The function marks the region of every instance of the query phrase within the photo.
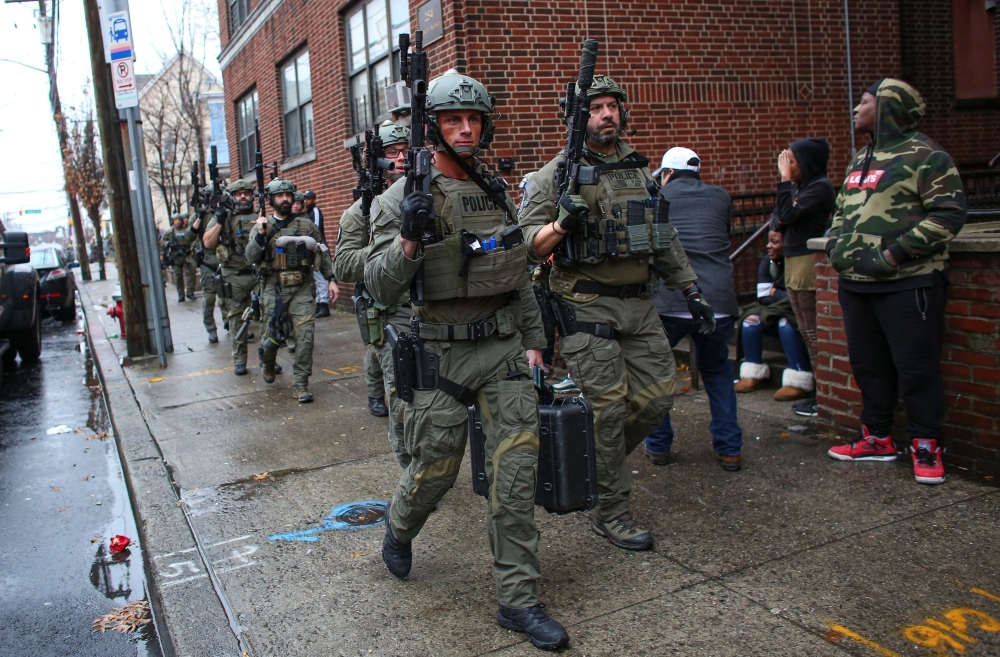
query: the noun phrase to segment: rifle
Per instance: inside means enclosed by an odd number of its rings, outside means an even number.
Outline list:
[[[597,167],[580,165],[586,134],[587,125],[590,115],[590,100],[587,95],[593,81],[599,45],[598,40],[588,39],[583,43],[578,81],[568,83],[566,98],[559,100],[567,128],[567,139],[563,154],[563,160],[558,164],[555,179],[560,196],[565,193],[573,193],[579,185],[591,185],[599,183],[599,172]],[[571,230],[560,242],[557,248],[557,258],[568,264],[572,264],[576,259],[577,250],[574,241],[579,238]]]
[[[211,211],[219,207],[224,207],[228,205],[225,194],[221,187],[222,179],[219,174],[217,147],[213,144],[210,149],[209,175],[211,180],[212,188],[212,194],[209,200],[208,206]]]
[[[422,47],[423,32],[417,29],[414,33],[414,50],[410,52],[410,35],[405,33],[399,35],[400,57],[400,76],[411,90],[411,128],[410,145],[405,166],[406,179],[404,189],[404,195],[409,195],[414,189],[430,194],[430,153],[425,147],[427,83],[427,56]],[[421,306],[425,304],[423,284],[424,280],[423,264],[421,264],[412,283],[410,296],[412,305]],[[432,229],[427,229],[421,239],[421,245],[431,244],[439,240]],[[421,217],[423,225],[430,226],[433,216]]]
[[[235,341],[239,342],[249,327],[251,320],[256,321],[260,321],[260,300],[256,291],[251,291],[251,305],[246,308],[241,317],[243,323],[235,336]]]
[[[193,161],[191,169],[191,183],[193,190],[189,202],[190,207],[193,215],[197,212],[195,208],[200,207],[204,202],[201,190],[202,185],[199,179],[199,165],[198,161]]]
[[[259,202],[259,216],[266,216],[266,208],[265,201],[266,197],[264,177],[265,166],[262,159],[261,140],[259,121],[255,121],[255,138],[256,146],[254,171],[255,171],[257,189],[255,194],[258,198]]]

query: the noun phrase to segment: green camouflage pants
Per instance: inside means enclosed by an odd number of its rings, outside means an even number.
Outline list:
[[[234,365],[247,363],[249,327],[240,340],[236,341],[236,335],[242,325],[242,314],[251,304],[251,292],[256,289],[258,282],[254,276],[249,274],[239,275],[236,270],[228,270],[224,268],[223,275],[225,283],[231,290],[231,298],[226,299],[223,307],[224,313],[229,323],[232,352]]]
[[[618,340],[608,340],[581,332],[561,339],[560,349],[573,380],[594,407],[599,503],[594,512],[601,521],[608,521],[629,510],[631,471],[627,463],[628,456],[662,420],[673,405],[675,362],[660,320],[651,301],[642,299],[620,299],[609,297],[601,297],[588,303],[573,303],[579,321],[610,324],[621,332]]]
[[[394,370],[391,345],[386,341],[380,346],[369,345],[367,354],[373,354],[377,361],[377,366],[382,377],[384,388],[374,395],[369,396],[383,396],[388,400],[389,418],[388,438],[391,447],[398,461],[403,468],[407,468],[411,460],[410,456],[405,447],[403,423],[403,403],[396,394]],[[366,376],[368,371],[368,366],[366,361]]]
[[[366,349],[363,359],[363,363],[368,394],[368,398],[382,398],[384,395],[385,383],[380,359],[377,352],[378,348],[373,345],[369,344]]]
[[[476,406],[486,432],[486,475],[491,488],[487,503],[487,522],[498,603],[513,608],[523,608],[537,604],[536,581],[541,577],[537,554],[538,534],[534,519],[534,499],[539,445],[537,399],[530,379],[505,380],[509,369],[527,370],[519,333],[506,339],[490,338],[484,340],[447,342],[425,341],[426,348],[440,356],[440,375],[477,392]],[[403,405],[404,442],[412,459],[400,479],[391,504],[390,519],[393,534],[404,543],[414,540],[436,504],[453,485],[465,454],[467,435],[467,407],[441,390],[414,391],[414,401]]]
[[[284,287],[280,289],[283,306],[288,312],[295,339],[295,349],[293,365],[294,385],[305,388],[312,373],[312,359],[315,319],[315,285],[311,278],[307,278],[302,285]],[[261,345],[269,335],[269,324],[275,310],[277,294],[276,285],[277,276],[272,276],[265,284],[261,297]],[[262,358],[264,363],[272,363],[276,361],[277,351],[269,351],[265,349]]]
[[[196,268],[193,257],[188,256],[183,265],[173,265],[172,270],[174,281],[176,288],[178,299],[184,299],[185,293],[189,296],[194,296],[195,290],[195,286]]]
[[[216,303],[217,301],[222,315],[225,320],[226,314],[226,301],[222,296],[218,294],[218,283],[215,277],[215,271],[205,266],[200,267],[201,280],[201,284],[203,292],[202,302],[203,323],[207,331],[212,331],[217,329],[214,314]]]

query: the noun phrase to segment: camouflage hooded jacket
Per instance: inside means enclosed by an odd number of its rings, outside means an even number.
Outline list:
[[[916,120],[924,114],[926,105],[919,93],[905,82],[885,78],[877,89],[876,124],[873,138],[866,152],[859,152],[850,166],[838,197],[829,236],[836,238],[830,254],[831,262],[843,279],[860,283],[897,282],[901,288],[930,285],[932,272],[945,270],[948,257],[948,244],[961,229],[966,219],[966,201],[961,179],[953,160],[937,143],[914,128]],[[882,253],[887,249],[899,265],[893,265]]]

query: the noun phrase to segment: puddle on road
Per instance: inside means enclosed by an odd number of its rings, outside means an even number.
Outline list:
[[[334,508],[323,520],[321,526],[295,532],[270,535],[270,540],[287,541],[317,542],[321,533],[333,530],[350,530],[367,528],[384,523],[388,504],[383,501],[361,501],[345,504]]]

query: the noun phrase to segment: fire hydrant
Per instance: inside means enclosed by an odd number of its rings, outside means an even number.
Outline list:
[[[113,295],[114,305],[109,307],[107,313],[110,317],[115,317],[119,320],[120,328],[120,335],[123,340],[125,337],[125,326],[123,309],[121,295]]]

